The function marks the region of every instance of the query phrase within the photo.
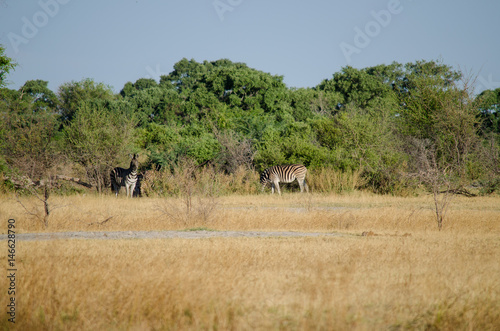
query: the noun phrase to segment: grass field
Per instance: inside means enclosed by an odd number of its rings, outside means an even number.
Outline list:
[[[349,195],[314,195],[286,194],[282,197],[266,195],[221,197],[216,199],[193,199],[188,213],[185,200],[141,198],[133,200],[108,196],[51,197],[52,212],[46,229],[11,196],[2,197],[0,208],[3,227],[0,233],[6,233],[6,219],[16,218],[16,232],[176,230],[199,228],[218,230],[276,230],[342,233],[340,237],[294,238],[248,238],[101,240],[18,241],[16,245],[17,276],[16,285],[17,316],[15,326],[8,322],[4,313],[0,323],[3,329],[36,330],[149,330],[191,329],[244,330],[406,330],[499,330],[500,323],[500,197],[469,198],[457,197],[453,199],[442,230],[438,231],[434,215],[432,198],[426,196],[406,198],[354,193]],[[20,201],[33,215],[42,210],[34,198],[25,198]],[[0,289],[3,293],[8,286],[6,277],[0,277]],[[0,265],[7,266],[7,254],[1,253]],[[6,308],[6,298],[0,303]]]

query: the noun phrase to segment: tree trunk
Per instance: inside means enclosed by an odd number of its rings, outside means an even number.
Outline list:
[[[50,212],[49,208],[48,199],[49,199],[50,191],[47,184],[45,185],[44,186],[44,200],[43,198],[44,208],[45,213],[44,215],[43,222],[46,229],[48,226],[48,220]]]

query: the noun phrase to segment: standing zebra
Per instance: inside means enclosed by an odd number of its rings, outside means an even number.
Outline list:
[[[117,167],[111,171],[110,176],[112,188],[115,192],[117,197],[121,187],[125,185],[126,189],[127,198],[129,196],[129,192],[132,199],[133,195],[137,181],[137,173],[138,165],[137,154],[134,154],[128,169]]]
[[[262,185],[262,192],[267,184],[267,183],[271,183],[272,193],[274,194],[275,186],[280,196],[281,194],[279,184],[279,182],[286,183],[290,183],[297,179],[302,193],[304,188],[309,192],[307,184],[305,180],[307,169],[304,165],[294,164],[296,165],[284,165],[274,166],[267,169],[263,171],[260,177],[260,181]]]

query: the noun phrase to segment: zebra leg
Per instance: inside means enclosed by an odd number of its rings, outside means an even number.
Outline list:
[[[297,179],[297,180],[299,184],[301,193],[303,193],[305,187],[306,192],[309,192],[307,182],[306,184],[305,178],[301,179]]]
[[[133,183],[130,188],[131,197],[132,199],[134,194],[136,183]]]
[[[275,186],[279,195],[281,195],[280,189],[279,182],[277,179],[274,183]]]
[[[303,193],[304,186],[304,182],[302,181],[300,180],[302,179],[297,178],[297,182],[298,182],[300,188],[300,192]]]
[[[115,193],[115,196],[118,197],[119,189],[120,191],[120,186],[116,185],[116,183],[112,183],[112,188]]]

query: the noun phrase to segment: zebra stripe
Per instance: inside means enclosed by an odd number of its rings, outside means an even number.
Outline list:
[[[263,171],[260,177],[260,182],[262,185],[262,191],[264,191],[265,186],[270,182],[273,195],[275,187],[280,195],[281,195],[279,184],[279,182],[286,183],[290,183],[297,179],[302,193],[305,188],[308,193],[308,188],[307,184],[305,180],[307,169],[304,165],[294,164],[296,165],[280,165],[271,167]]]
[[[128,169],[117,167],[112,170],[110,176],[112,187],[117,197],[121,187],[121,186],[125,186],[126,190],[126,195],[132,198],[135,188],[137,181],[137,173],[138,165],[137,154],[134,154]]]

